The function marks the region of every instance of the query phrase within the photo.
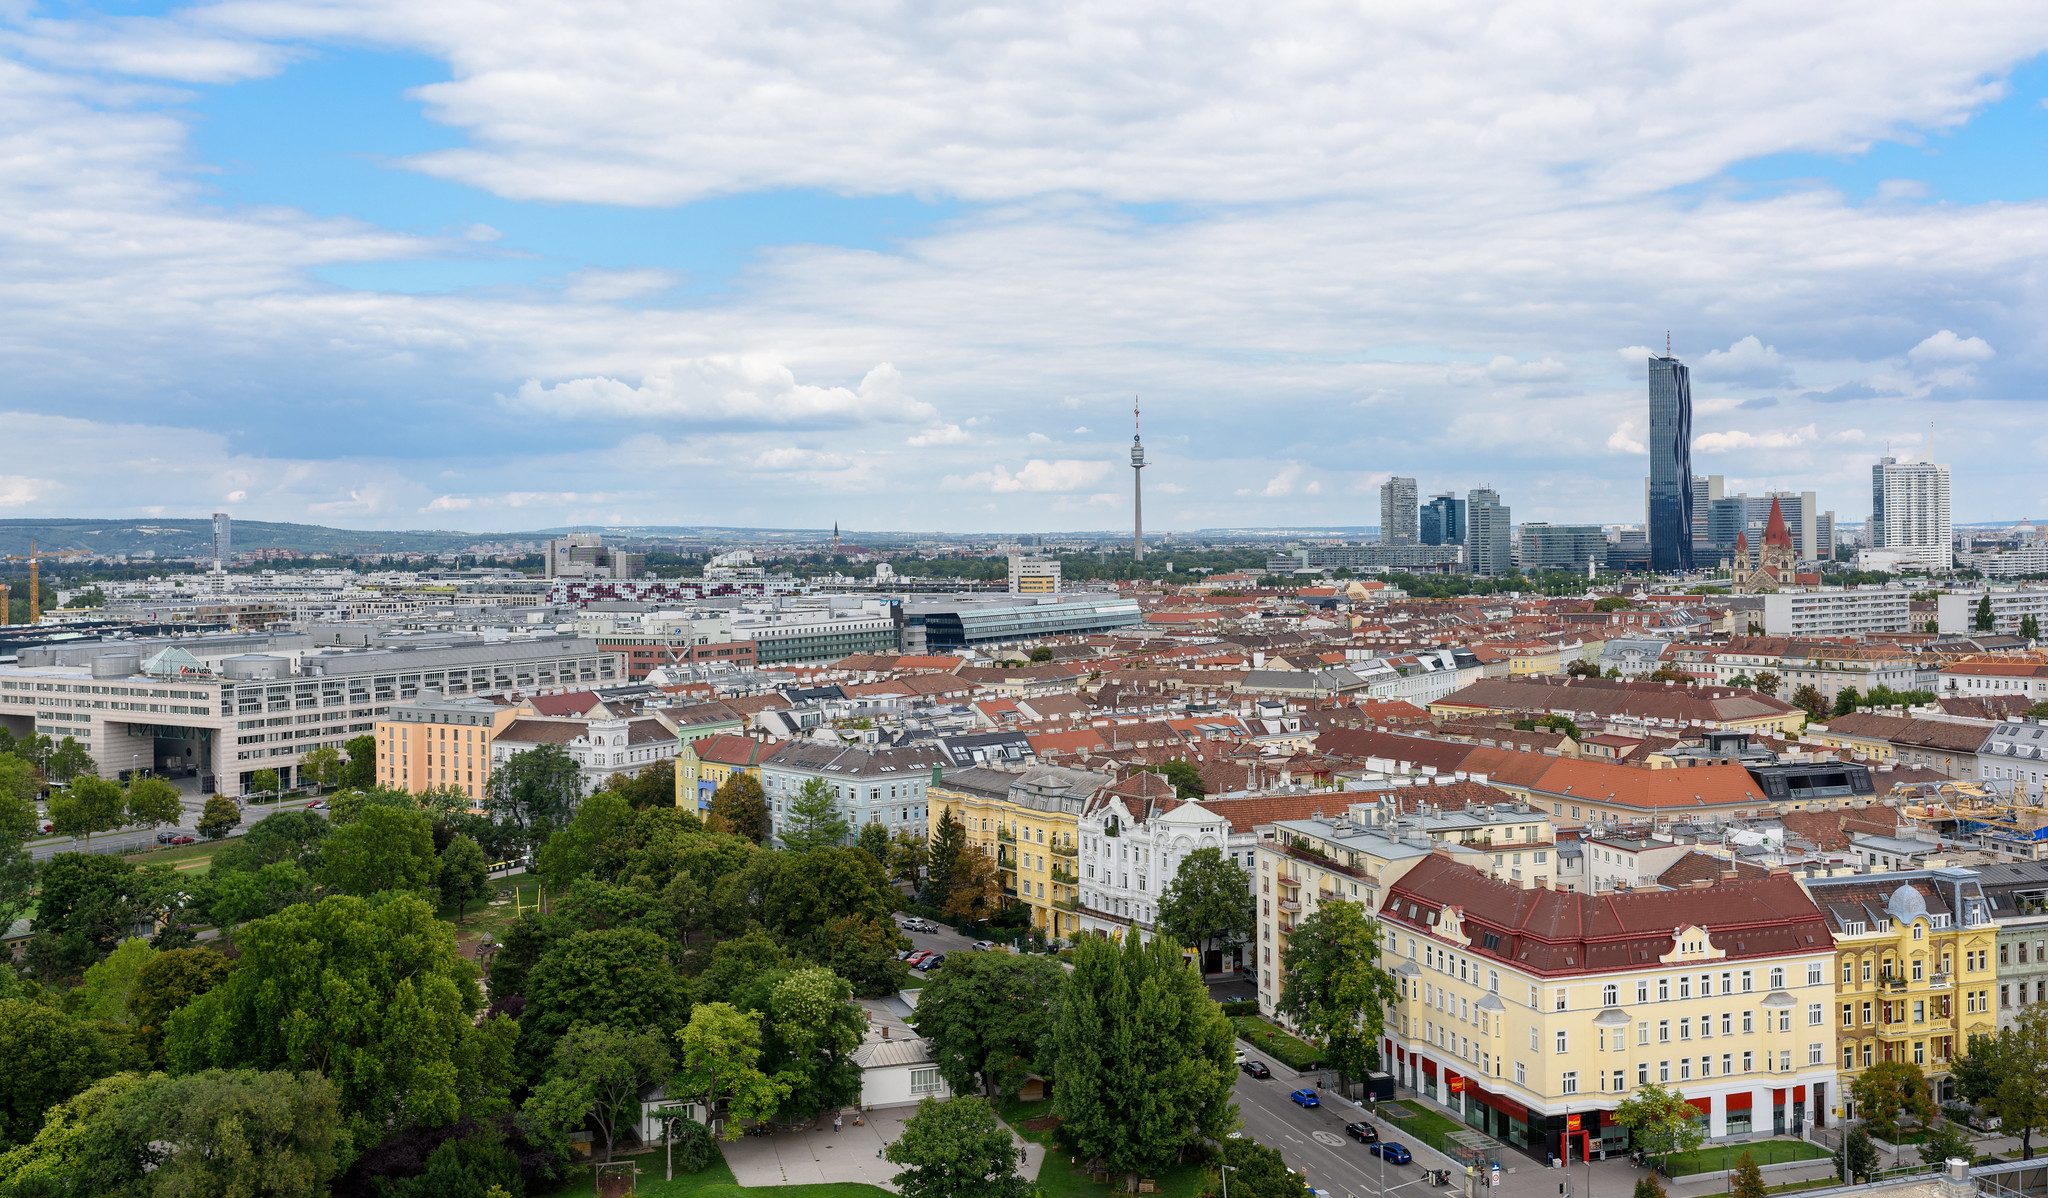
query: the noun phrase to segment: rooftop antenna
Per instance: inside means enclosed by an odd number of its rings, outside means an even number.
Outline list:
[[[1672,342],[1670,330],[1667,329],[1666,338],[1666,356],[1668,359],[1671,355]]]

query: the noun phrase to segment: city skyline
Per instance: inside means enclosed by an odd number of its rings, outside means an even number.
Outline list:
[[[1067,13],[985,34],[1015,48],[992,78],[958,64],[994,61],[975,32],[888,16],[749,22],[691,23],[652,7],[600,31],[541,9],[497,29],[412,5],[262,5],[166,5],[145,16],[0,14],[1,89],[26,133],[0,184],[16,218],[0,245],[9,327],[0,428],[35,451],[0,463],[0,515],[236,515],[376,528],[636,523],[1128,529],[1121,410],[1135,391],[1154,417],[1145,488],[1153,528],[1370,524],[1386,477],[1416,477],[1425,491],[1493,486],[1524,520],[1628,522],[1644,470],[1640,364],[1668,326],[1694,375],[1694,469],[1745,493],[1811,488],[1848,523],[1864,517],[1871,461],[1921,452],[1937,418],[1960,521],[2048,513],[2033,442],[2010,437],[2048,354],[2030,262],[2047,252],[2048,14],[1987,4],[1927,22],[1906,5],[1837,16],[1791,9],[1665,24],[1587,9],[1554,17],[1577,57],[1553,56],[1481,7],[1343,22],[1289,7],[1237,15]],[[1766,84],[1731,97],[1721,67],[1751,61]],[[788,108],[734,101],[781,92]]]

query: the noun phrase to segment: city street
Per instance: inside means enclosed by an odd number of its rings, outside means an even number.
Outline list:
[[[156,837],[165,831],[197,836],[197,825],[209,796],[181,787],[182,810],[178,823],[150,829],[137,828],[93,835],[90,841],[63,837],[44,837],[30,842],[29,849],[33,860],[42,861],[60,853],[77,852],[129,854],[158,847]],[[274,804],[242,803],[243,821],[229,835],[240,835],[250,825],[278,811],[303,810],[314,800],[310,795],[282,800]]]

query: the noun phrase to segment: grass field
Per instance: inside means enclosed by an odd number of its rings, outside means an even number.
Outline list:
[[[1230,1018],[1237,1035],[1261,1051],[1291,1068],[1300,1071],[1314,1068],[1319,1060],[1320,1050],[1257,1015],[1245,1015]]]
[[[703,1172],[669,1182],[662,1181],[663,1157],[659,1152],[621,1159],[634,1161],[640,1167],[636,1194],[641,1198],[871,1198],[888,1195],[888,1191],[864,1184],[844,1183],[748,1188],[737,1185],[730,1169],[722,1159]],[[591,1198],[594,1194],[594,1171],[588,1166],[578,1166],[566,1186],[553,1192],[550,1198]]]
[[[1042,1124],[1053,1113],[1051,1100],[1028,1102],[1003,1098],[997,1104],[999,1113],[1022,1137],[1047,1148],[1036,1182],[1044,1198],[1103,1198],[1124,1192],[1120,1179],[1106,1184],[1096,1182],[1070,1160],[1067,1153],[1054,1142],[1054,1134]],[[1202,1192],[1207,1172],[1203,1166],[1192,1165],[1166,1170],[1157,1176],[1158,1193],[1169,1198],[1194,1198]],[[1027,1126],[1037,1122],[1040,1127]]]
[[[125,855],[125,859],[137,865],[158,864],[171,864],[180,872],[204,873],[210,870],[211,859],[220,848],[222,842],[201,841],[190,845],[156,848]]]
[[[1394,1124],[1401,1134],[1448,1153],[1456,1146],[1450,1137],[1452,1133],[1472,1130],[1455,1118],[1413,1102],[1387,1102],[1378,1104],[1377,1113],[1383,1118]]]
[[[1828,1158],[1831,1154],[1827,1149],[1801,1140],[1771,1139],[1741,1144],[1714,1145],[1686,1153],[1674,1153],[1668,1159],[1666,1171],[1673,1177],[1730,1170],[1734,1169],[1744,1153],[1749,1153],[1758,1165],[1762,1165]]]

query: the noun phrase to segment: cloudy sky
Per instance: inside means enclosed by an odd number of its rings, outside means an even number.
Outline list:
[[[234,514],[359,527],[529,528],[568,522],[654,522],[945,530],[1109,528],[1127,524],[1131,396],[1144,397],[1149,527],[1376,523],[1380,480],[1411,473],[1427,492],[1494,485],[1522,519],[1641,519],[1646,348],[1671,342],[1694,369],[1696,467],[1737,489],[1812,488],[1847,521],[1867,515],[1869,464],[1887,448],[1952,464],[1958,520],[2048,516],[2042,381],[2048,368],[2048,6],[1999,0],[1842,4],[1390,1],[1233,4],[684,3],[677,0],[249,0],[91,5],[0,0],[0,515]]]

